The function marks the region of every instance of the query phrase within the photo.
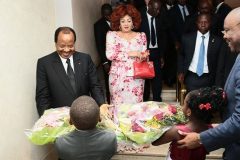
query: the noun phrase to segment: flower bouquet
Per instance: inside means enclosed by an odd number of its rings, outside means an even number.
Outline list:
[[[116,133],[118,142],[118,151],[134,150],[138,150],[149,144],[159,138],[165,131],[169,129],[172,125],[185,122],[185,118],[183,114],[180,106],[175,104],[173,105],[165,103],[149,101],[135,104],[123,104],[113,110],[114,113],[112,118],[109,118],[107,115],[101,114],[101,121],[97,125],[98,128],[113,130]],[[45,111],[43,115],[40,118],[35,124],[33,128],[25,131],[25,132],[29,139],[33,144],[42,145],[50,143],[53,143],[58,136],[68,133],[74,129],[74,126],[69,124],[69,107],[63,107],[59,108],[51,109]]]
[[[154,102],[150,101],[148,102],[144,102],[132,105],[124,104],[119,106],[117,113],[119,127],[124,135],[132,141],[137,144],[149,144],[157,139],[167,130],[172,126],[176,124],[185,122],[185,116],[184,116],[180,106],[159,102]]]
[[[149,146],[149,144],[157,139],[167,130],[172,126],[176,124],[183,123],[186,121],[185,117],[183,113],[180,105],[176,104],[170,104],[166,103],[149,101],[150,102],[145,102],[134,104],[123,104],[114,109],[114,118],[110,119],[109,117],[102,117],[102,121],[97,126],[102,128],[114,130],[117,136],[118,144],[118,151],[128,151],[126,150],[135,151],[140,151],[144,148]]]
[[[69,124],[69,118],[70,120],[69,111],[69,107],[62,107],[58,108],[55,108],[46,110],[42,116],[40,118],[35,124],[32,129],[27,129],[26,128],[25,133],[30,141],[34,144],[38,145],[42,145],[50,143],[53,143],[57,137],[67,133],[73,130],[74,128],[74,126]]]

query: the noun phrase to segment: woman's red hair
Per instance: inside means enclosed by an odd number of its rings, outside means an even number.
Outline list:
[[[114,9],[112,14],[111,15],[111,26],[112,30],[117,31],[121,29],[119,29],[120,23],[120,19],[127,15],[129,15],[132,19],[134,27],[134,30],[138,29],[140,26],[141,20],[141,16],[139,12],[133,5],[128,4],[126,5],[120,5],[118,6]]]

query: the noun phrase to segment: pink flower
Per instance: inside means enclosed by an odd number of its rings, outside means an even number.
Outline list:
[[[171,105],[170,106],[169,104],[168,109],[171,113],[176,114],[177,112],[177,111],[176,107],[175,107]]]
[[[128,114],[128,116],[132,116],[136,114],[136,111],[132,110],[134,111],[129,111]]]
[[[162,112],[157,114],[153,117],[160,121],[161,120],[163,119],[163,113]]]
[[[144,133],[145,131],[141,126],[134,122],[134,124],[132,126],[132,131],[136,132],[140,132]]]

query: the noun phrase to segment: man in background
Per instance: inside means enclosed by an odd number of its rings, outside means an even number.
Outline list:
[[[110,96],[108,80],[109,78],[108,74],[110,69],[111,63],[106,57],[106,52],[105,54],[106,48],[106,35],[109,30],[111,30],[110,21],[110,19],[109,19],[112,12],[112,8],[111,5],[106,3],[107,4],[103,4],[101,8],[101,13],[102,17],[94,24],[94,32],[96,45],[98,53],[101,59],[101,63],[103,67],[104,76],[105,82],[106,94],[107,102],[110,103]]]
[[[140,31],[145,33],[147,37],[147,47],[150,53],[149,58],[150,61],[153,61],[155,73],[155,77],[153,79],[145,81],[144,96],[144,101],[148,101],[149,100],[150,90],[150,81],[152,86],[151,87],[153,95],[153,101],[162,101],[161,95],[162,91],[162,68],[164,64],[164,60],[163,59],[166,48],[166,26],[164,25],[167,25],[164,20],[165,17],[160,14],[161,4],[162,3],[158,0],[150,0],[148,3],[147,12],[146,10],[142,10],[141,15],[142,20],[140,28]]]

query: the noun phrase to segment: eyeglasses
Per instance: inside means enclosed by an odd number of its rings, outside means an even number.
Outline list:
[[[223,29],[225,30],[221,31],[223,34],[224,35],[229,34],[229,32],[231,32],[234,28],[240,24],[240,22],[238,23],[232,27],[228,29]]]

